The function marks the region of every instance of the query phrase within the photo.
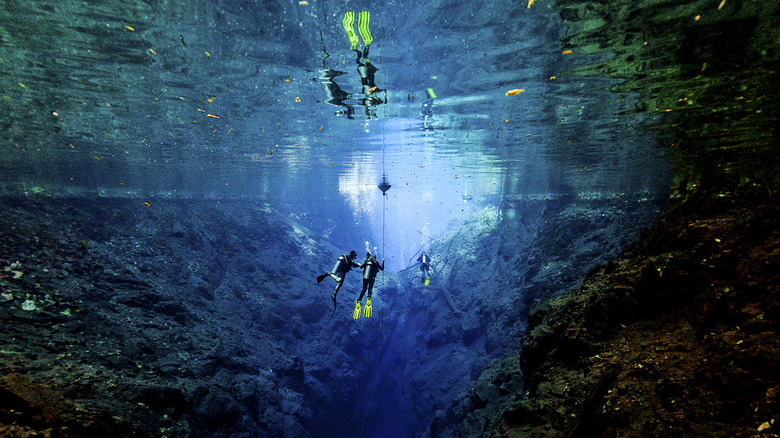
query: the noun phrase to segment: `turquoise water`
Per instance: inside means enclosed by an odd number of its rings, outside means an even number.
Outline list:
[[[569,75],[570,68],[605,56],[564,54],[562,20],[551,4],[525,5],[509,3],[476,9],[470,2],[425,3],[257,2],[197,2],[191,3],[130,1],[86,6],[79,2],[20,2],[4,7],[2,58],[3,189],[8,192],[41,188],[52,193],[98,193],[111,196],[242,197],[268,200],[274,204],[320,216],[332,205],[347,203],[338,214],[351,214],[355,222],[373,228],[373,242],[381,240],[381,193],[374,188],[384,174],[394,188],[388,192],[385,237],[401,244],[401,256],[410,256],[425,239],[417,232],[436,237],[448,228],[447,222],[477,205],[512,197],[605,196],[627,193],[645,197],[665,191],[669,184],[665,149],[657,135],[642,128],[659,117],[630,113],[636,105],[636,95],[608,91],[615,79]],[[371,11],[370,28],[373,37],[368,56],[379,92],[364,93],[356,59],[341,21],[345,10]],[[346,98],[332,98],[334,88]],[[524,92],[507,97],[512,89]]]

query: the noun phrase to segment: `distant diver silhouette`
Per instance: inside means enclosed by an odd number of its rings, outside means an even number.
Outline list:
[[[430,273],[429,271],[431,258],[427,254],[423,250],[421,256],[416,260],[421,263],[420,269],[422,274],[421,282],[427,286],[430,281]]]

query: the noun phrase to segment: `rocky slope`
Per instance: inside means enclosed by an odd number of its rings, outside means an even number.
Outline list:
[[[699,193],[673,199],[643,241],[634,247],[632,257],[620,258],[589,273],[582,287],[570,294],[539,304],[531,311],[529,331],[523,341],[523,368],[528,386],[512,408],[505,413],[499,436],[758,436],[777,436],[776,415],[778,410],[780,346],[778,336],[778,256],[780,252],[779,210],[776,200],[769,197],[764,187],[752,187],[729,193]]]

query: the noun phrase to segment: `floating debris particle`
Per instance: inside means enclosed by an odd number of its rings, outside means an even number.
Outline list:
[[[19,83],[17,84],[23,88],[27,89],[28,87],[24,84],[20,82],[18,82]]]
[[[524,87],[520,89],[515,89],[509,90],[505,93],[508,97],[509,96],[517,95],[525,91]]]
[[[186,47],[186,44],[182,34],[180,34],[180,39],[183,46]]]
[[[208,51],[204,51],[205,54],[209,57],[211,57],[211,55]]]
[[[29,311],[35,310],[36,308],[35,302],[31,300],[27,300],[22,303],[21,308],[22,310]]]
[[[284,81],[289,83],[290,81],[290,77],[288,76],[284,79],[286,80]]]
[[[58,117],[59,116],[58,112],[54,111],[53,110],[52,114],[54,117]]]
[[[220,119],[220,117],[216,115],[211,114],[207,114],[207,117],[213,118]]]
[[[124,25],[124,28],[130,31],[135,31],[135,30],[132,26],[126,25]]]
[[[158,53],[154,50],[150,48],[149,47],[148,51],[153,54],[157,54]]]
[[[148,207],[151,207],[150,203],[146,202],[143,203],[143,204]]]
[[[535,2],[535,0],[528,0],[527,7],[528,8],[530,8]]]
[[[308,1],[304,0],[300,0],[298,3],[300,4],[298,5],[308,5]]]
[[[551,75],[550,80],[554,80],[558,77],[555,76],[552,76]]]
[[[701,19],[701,15],[696,15],[694,18],[695,21],[699,21]]]
[[[300,102],[300,97],[296,96],[295,100],[296,102]]]
[[[721,0],[721,1],[718,7],[719,10],[723,8],[725,6],[726,0]]]
[[[573,53],[574,52],[570,49],[567,49],[562,52],[562,54],[567,55],[569,55]]]

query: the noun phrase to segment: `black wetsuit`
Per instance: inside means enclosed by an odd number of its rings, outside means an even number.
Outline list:
[[[342,254],[338,259],[331,272],[324,275],[332,277],[337,283],[334,292],[334,296],[337,294],[343,284],[347,272],[351,271],[352,267],[360,268],[361,266],[355,263],[349,255]]]
[[[416,260],[421,263],[421,269],[423,277],[423,280],[427,277],[429,276],[429,268],[430,268],[429,264],[431,259],[430,258],[426,253],[424,253]]]
[[[372,295],[372,292],[376,276],[379,270],[384,270],[384,260],[381,265],[380,265],[374,256],[366,258],[361,266],[363,270],[363,288],[357,301],[361,301],[365,293],[368,292],[368,298],[370,299]]]

